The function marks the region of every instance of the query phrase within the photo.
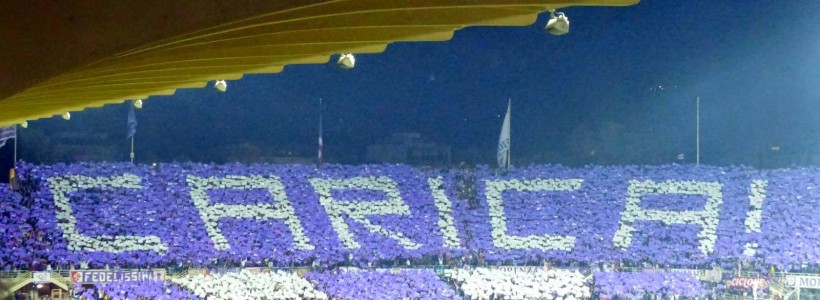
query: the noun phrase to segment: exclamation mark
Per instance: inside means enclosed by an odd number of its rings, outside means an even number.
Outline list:
[[[746,233],[760,233],[761,222],[762,218],[762,205],[766,195],[766,187],[768,183],[766,180],[754,180],[751,184],[749,200],[751,208],[749,210],[745,221]],[[755,241],[751,243],[746,243],[744,254],[747,256],[754,256],[758,245]]]

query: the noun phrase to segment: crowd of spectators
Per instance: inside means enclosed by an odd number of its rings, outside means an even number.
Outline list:
[[[815,210],[820,201],[820,168],[757,170],[744,167],[677,166],[589,166],[578,169],[546,164],[520,168],[501,173],[486,167],[450,170],[424,170],[402,165],[326,166],[266,165],[163,164],[159,167],[121,163],[84,163],[41,166],[19,163],[16,190],[0,186],[0,232],[3,268],[36,270],[82,268],[305,267],[328,271],[341,266],[386,267],[431,265],[484,266],[517,265],[544,265],[592,269],[611,269],[615,266],[641,268],[741,268],[765,274],[774,268],[780,271],[811,271],[820,266],[820,221]],[[400,283],[422,275],[361,273],[350,282],[383,275]],[[604,289],[627,281],[613,279],[597,288]],[[332,297],[342,290],[324,290],[316,291]],[[313,274],[313,281],[328,275]]]
[[[173,282],[191,291],[200,298],[212,300],[261,300],[282,299],[287,300],[306,299],[310,300],[319,299],[328,299],[327,294],[316,290],[313,285],[293,272],[280,270],[256,272],[249,269],[244,269],[238,272],[232,272],[191,275],[181,279],[173,280]]]
[[[34,258],[29,256],[28,252],[37,247],[41,238],[33,228],[32,224],[37,222],[30,217],[30,210],[24,206],[23,197],[18,193],[12,192],[9,186],[5,185],[0,185],[0,235],[3,239],[0,243],[0,253],[3,253],[3,261],[0,261],[4,270],[23,269],[28,269],[33,262]],[[18,258],[26,258],[24,261]]]
[[[583,275],[576,270],[572,271],[559,269],[537,268],[517,268],[503,269],[481,268],[470,268],[466,269],[454,269],[445,271],[445,277],[452,279],[458,289],[469,299],[590,299],[591,291]]]
[[[648,295],[651,298],[659,298],[663,299],[669,296],[682,296],[688,298],[704,297],[710,292],[700,280],[691,274],[685,273],[641,272],[594,272],[595,284],[595,291],[607,298],[618,296],[622,298],[633,299],[638,299]]]
[[[315,286],[333,299],[353,299],[370,300],[393,299],[461,299],[450,286],[443,282],[431,269],[376,269],[370,270],[355,268],[343,268],[337,270],[306,273],[306,278]]]
[[[75,294],[75,299],[82,300],[91,300],[95,299],[106,300],[193,300],[205,299],[198,297],[187,290],[164,280],[150,279],[152,280],[134,281],[119,281],[103,284],[98,284],[91,287],[84,287],[78,284],[74,286]]]

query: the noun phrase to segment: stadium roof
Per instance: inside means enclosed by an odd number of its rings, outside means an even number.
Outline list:
[[[539,13],[552,9],[570,6],[621,6],[635,4],[640,0],[420,0],[411,1],[361,0],[339,1],[305,0],[260,1],[256,0],[215,1],[185,0],[112,1],[107,0],[61,1],[33,0],[4,5],[0,13],[0,40],[3,48],[0,52],[0,127],[74,111],[156,95],[170,95],[180,88],[201,88],[212,80],[241,78],[243,74],[280,72],[286,64],[327,63],[333,53],[376,53],[384,51],[388,43],[400,41],[445,41],[451,39],[454,31],[467,26],[522,26],[534,23]]]

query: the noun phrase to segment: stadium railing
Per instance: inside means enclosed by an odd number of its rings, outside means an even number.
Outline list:
[[[31,278],[32,274],[31,272],[27,271],[0,271],[0,277],[8,282],[8,280],[11,280],[21,278],[26,279]]]

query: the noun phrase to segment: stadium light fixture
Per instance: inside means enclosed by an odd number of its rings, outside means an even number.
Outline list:
[[[71,119],[71,115],[70,112],[63,113],[61,117],[65,120],[69,120]]]
[[[353,54],[352,53],[348,53],[346,54],[341,54],[337,62],[337,64],[340,68],[347,69],[351,69],[355,67],[355,58]]]
[[[27,121],[23,121],[23,122],[19,124],[22,128],[27,128],[28,126],[28,125]]]
[[[140,99],[138,99],[133,102],[133,106],[138,109],[141,109],[143,106],[143,101]]]
[[[227,82],[224,80],[216,80],[214,84],[214,88],[221,92],[225,92],[227,88]]]
[[[545,31],[553,35],[562,35],[568,33],[570,28],[570,24],[568,19],[564,13],[551,10],[551,17],[546,26]]]

